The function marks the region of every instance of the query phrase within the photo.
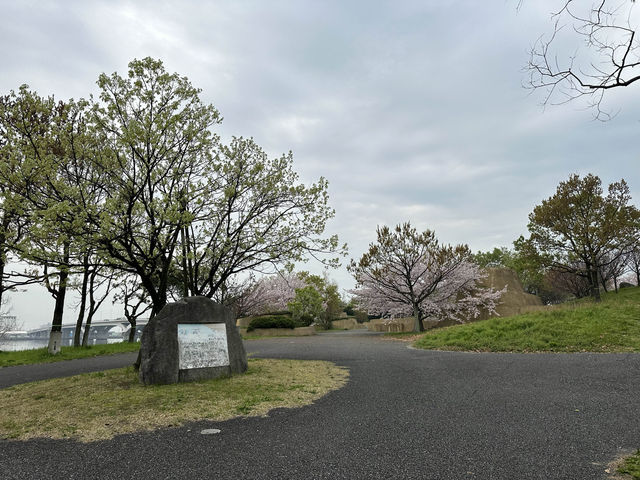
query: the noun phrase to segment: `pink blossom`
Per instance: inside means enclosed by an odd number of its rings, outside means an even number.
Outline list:
[[[421,328],[421,320],[425,318],[452,319],[461,322],[477,317],[483,308],[495,314],[495,308],[503,291],[479,287],[478,283],[484,276],[479,267],[470,261],[470,251],[466,245],[450,246],[440,246],[432,231],[419,233],[407,223],[391,231],[386,227],[378,228],[378,242],[370,245],[370,249],[358,263],[352,261],[349,268],[357,282],[356,288],[350,291],[354,296],[355,302],[369,313],[384,316],[413,316],[418,318],[416,329]]]

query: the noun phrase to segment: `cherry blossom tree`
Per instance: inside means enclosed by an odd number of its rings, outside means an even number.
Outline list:
[[[262,278],[255,283],[244,297],[243,302],[247,314],[252,315],[263,314],[269,312],[288,310],[288,303],[292,301],[296,294],[296,290],[305,287],[306,283],[298,274],[291,273],[289,274],[279,274]]]
[[[357,285],[351,292],[357,305],[372,314],[387,315],[413,315],[415,319],[414,331],[423,331],[422,320],[427,317],[448,318],[461,322],[479,315],[482,308],[495,314],[495,307],[503,291],[495,291],[489,288],[480,288],[476,283],[484,277],[479,267],[471,261],[471,252],[467,245],[440,245],[433,231],[427,230],[420,233],[408,223],[396,226],[393,231],[386,226],[377,229],[377,241],[371,244],[369,249],[358,262],[352,260],[348,268],[355,278]]]

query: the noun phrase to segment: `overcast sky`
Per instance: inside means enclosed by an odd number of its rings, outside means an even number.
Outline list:
[[[375,238],[376,226],[409,221],[420,229],[431,228],[444,243],[467,243],[474,251],[509,245],[526,230],[527,214],[571,174],[595,173],[607,184],[624,177],[630,185],[635,205],[640,203],[639,123],[640,86],[612,92],[605,106],[620,113],[608,123],[596,122],[583,103],[541,108],[542,93],[523,89],[528,52],[540,34],[551,32],[550,13],[558,7],[559,1],[526,1],[518,11],[516,1],[275,1],[180,2],[64,1],[57,2],[0,0],[2,23],[0,30],[0,94],[26,83],[42,95],[52,94],[61,99],[85,97],[97,91],[95,83],[100,72],[126,74],[129,60],[149,56],[161,59],[168,70],[188,77],[201,91],[204,100],[215,105],[225,118],[218,132],[227,140],[233,135],[251,136],[273,156],[293,150],[296,169],[305,183],[323,176],[329,180],[331,202],[337,213],[326,230],[348,244],[351,258],[358,258]],[[13,311],[28,328],[50,321],[53,302],[40,288],[12,296]],[[344,290],[354,285],[345,268],[329,273]],[[108,318],[121,316],[120,308],[108,306],[97,317]],[[65,322],[74,318],[70,301]]]

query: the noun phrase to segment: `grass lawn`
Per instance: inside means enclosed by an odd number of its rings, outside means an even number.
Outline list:
[[[80,347],[62,347],[61,352],[56,355],[49,355],[46,347],[44,348],[29,350],[5,352],[0,351],[0,367],[29,364],[46,363],[111,354],[130,352],[138,352],[141,343],[133,343],[123,342],[118,343]]]
[[[0,390],[0,437],[21,440],[41,437],[58,439],[71,438],[86,442],[112,438],[114,435],[180,425],[186,422],[204,420],[222,421],[236,416],[260,416],[277,407],[296,407],[309,404],[331,391],[344,385],[348,377],[348,371],[329,362],[288,360],[250,359],[248,373],[227,378],[206,381],[156,386],[141,386],[136,372],[130,367],[24,384]]]
[[[417,347],[427,349],[510,352],[640,352],[640,288],[635,287],[605,294],[601,303],[595,303],[588,299],[552,307],[545,310],[504,318],[499,317],[477,322],[435,330],[426,333],[413,344]]]
[[[623,474],[629,475],[633,480],[640,480],[640,450],[637,450],[635,454],[630,456],[623,460],[622,464],[618,467],[617,472]]]

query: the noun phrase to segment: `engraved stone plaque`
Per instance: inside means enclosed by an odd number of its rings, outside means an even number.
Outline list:
[[[197,296],[187,298],[165,305],[159,313],[148,321],[142,336],[139,358],[139,381],[145,385],[160,384],[169,384],[213,379],[244,373],[248,367],[246,353],[242,339],[236,327],[236,320],[230,309],[205,297]]]
[[[178,324],[178,338],[179,370],[188,369],[229,366],[230,365],[226,329],[226,325],[223,323],[210,323],[206,324]]]

